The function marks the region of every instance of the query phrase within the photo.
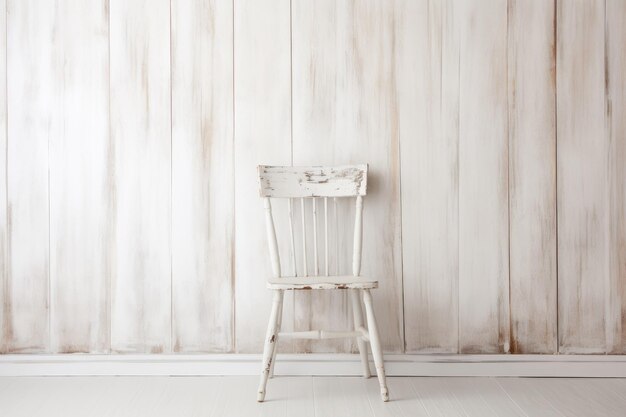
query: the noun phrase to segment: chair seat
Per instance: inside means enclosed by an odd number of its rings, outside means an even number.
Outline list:
[[[361,276],[358,277],[346,275],[347,276],[317,276],[295,277],[287,277],[271,278],[267,280],[267,289],[292,290],[330,289],[370,289],[378,287],[378,281],[369,279]]]

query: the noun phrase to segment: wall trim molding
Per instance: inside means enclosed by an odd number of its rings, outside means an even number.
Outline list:
[[[0,376],[182,376],[255,375],[260,371],[261,354],[136,354],[121,355],[77,354],[55,355],[37,354],[0,354]],[[626,355],[458,355],[420,354],[412,355],[390,354],[385,356],[387,376],[501,376],[542,377],[626,377]],[[361,371],[358,354],[278,354],[275,375],[358,376]]]

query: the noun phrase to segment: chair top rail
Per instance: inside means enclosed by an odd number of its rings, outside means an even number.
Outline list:
[[[357,165],[333,166],[314,166],[300,167],[259,165],[258,169],[260,185],[260,197],[285,198],[324,197],[353,197],[366,195],[368,164],[359,164]]]

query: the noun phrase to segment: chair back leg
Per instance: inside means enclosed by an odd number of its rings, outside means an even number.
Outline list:
[[[354,330],[358,331],[363,327],[363,316],[359,294],[359,290],[354,289],[350,291],[353,312]],[[365,341],[362,337],[357,337],[357,344],[361,359],[363,370],[363,377],[368,379],[371,375],[369,365],[367,345]]]
[[[274,290],[272,308],[264,345],[263,358],[263,364],[257,397],[257,401],[261,402],[264,401],[267,382],[270,373],[272,362],[278,339],[278,323],[279,311],[282,310],[283,290]]]
[[[375,317],[373,309],[372,297],[369,290],[365,289],[363,292],[363,299],[365,306],[370,343],[378,377],[382,398],[385,402],[389,400],[389,395],[386,380],[382,351]]]

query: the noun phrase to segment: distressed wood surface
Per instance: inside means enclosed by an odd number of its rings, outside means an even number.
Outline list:
[[[111,349],[118,352],[170,352],[171,300],[171,203],[170,59],[170,4],[167,0],[147,1],[113,0],[110,5],[111,134],[115,151],[115,185],[113,198],[115,202],[115,242],[113,268],[111,315]]]
[[[507,58],[507,0],[490,1],[488,8],[485,2],[473,0],[462,4],[455,3],[461,12],[459,80],[460,99],[459,108],[459,349],[463,353],[509,352],[508,199]]]
[[[0,81],[0,353],[5,352],[8,339],[8,331],[10,328],[9,320],[10,314],[9,310],[10,302],[10,298],[7,290],[9,282],[8,269],[8,225],[7,208],[8,208],[7,197],[7,85],[6,81],[7,77],[7,61],[6,38],[7,30],[6,0],[0,0],[0,80],[5,80],[4,84]]]
[[[233,249],[234,203],[233,138],[233,3],[211,0],[176,0],[171,3],[172,41],[172,323],[173,352],[218,351],[230,351],[233,347]]]
[[[111,272],[111,213],[112,205],[111,196],[113,168],[109,131],[108,4],[102,0],[92,0],[85,2],[59,1],[53,13],[55,30],[52,60],[49,70],[53,77],[52,83],[51,124],[48,131],[49,161],[50,239],[50,351],[55,352],[107,352],[109,348],[109,291]]]
[[[266,279],[272,276],[265,233],[263,206],[259,194],[257,166],[261,164],[290,165],[291,161],[290,16],[290,0],[271,0],[263,1],[244,0],[235,2],[234,17],[234,63],[235,101],[234,105],[235,129],[235,284],[236,352],[257,352],[261,350],[270,310],[272,295],[265,287]],[[283,321],[283,330],[292,329],[292,294],[286,294]],[[287,271],[294,269],[290,262],[288,238],[278,239],[285,244],[281,249],[282,270]],[[282,206],[277,204],[272,208],[275,216],[287,216],[286,204]],[[290,350],[291,343],[280,343],[286,351]],[[276,230],[279,237],[287,230]]]
[[[331,290],[329,289],[373,288],[377,288],[378,284],[376,280],[369,279],[368,277],[356,277],[352,275],[341,275],[339,276],[328,276],[292,277],[285,277],[271,278],[267,280],[267,287],[271,289],[299,289],[303,290],[322,289]]]
[[[626,2],[619,0],[606,0],[606,68],[607,103],[606,107],[609,148],[609,195],[610,219],[609,223],[610,239],[609,278],[607,306],[607,351],[611,353],[626,353],[626,74]]]
[[[452,1],[404,1],[404,11],[397,19],[399,46],[399,78],[402,82],[399,92],[400,129],[402,172],[402,218],[403,286],[405,313],[405,340],[407,352],[425,352],[456,353],[458,348],[458,172],[459,48],[458,13]]]
[[[401,253],[400,244],[399,141],[398,91],[402,82],[398,78],[395,18],[404,12],[398,7],[387,7],[388,3],[381,1],[368,1],[351,4],[331,1],[312,2],[292,1],[293,72],[293,165],[359,163],[368,162],[370,166],[368,192],[364,205],[363,256],[362,275],[379,280],[379,289],[373,292],[376,314],[381,326],[381,340],[386,351],[401,351],[403,347],[403,325]],[[311,320],[299,324],[301,330],[311,327],[344,330],[352,327],[347,297],[313,293],[310,299],[296,299],[296,317]],[[339,255],[350,260],[352,225],[343,225],[336,233],[348,233],[348,243],[340,247]],[[303,348],[310,350],[344,350],[347,346],[315,342]]]
[[[600,353],[606,351],[606,299],[608,291],[609,225],[607,164],[609,147],[605,123],[605,57],[604,52],[605,16],[604,1],[557,1],[557,177],[558,243],[558,297],[559,351],[565,353]]]
[[[5,352],[40,352],[49,350],[49,312],[48,308],[49,260],[48,146],[50,132],[56,122],[52,116],[58,103],[54,101],[55,76],[51,69],[56,64],[53,52],[55,47],[53,42],[55,32],[54,5],[50,3],[42,4],[36,1],[8,0],[7,8],[7,101],[10,105],[7,122],[7,155],[11,155],[7,163],[8,235],[8,275],[4,286],[6,303],[4,307],[4,338]]]
[[[314,197],[342,197],[365,196],[367,188],[367,165],[362,165],[331,167],[291,167],[271,166],[259,165],[260,193],[262,197],[286,197],[291,198]]]
[[[526,1],[514,0],[509,2],[508,31],[509,125],[509,160],[510,260],[511,352],[530,353],[554,353],[557,349],[556,266],[556,176],[555,63],[555,9],[553,3],[540,0]]]

